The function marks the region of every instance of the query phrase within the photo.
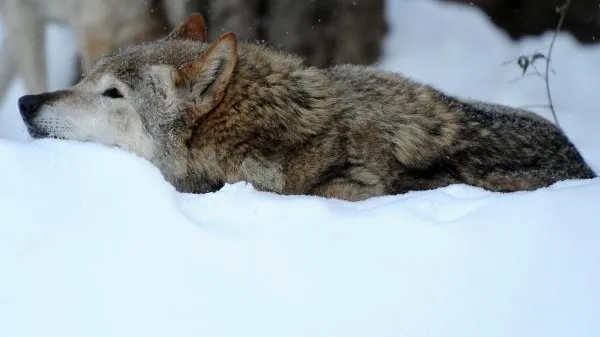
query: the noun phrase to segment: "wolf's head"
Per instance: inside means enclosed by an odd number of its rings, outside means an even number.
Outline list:
[[[21,114],[31,136],[35,138],[48,137],[101,143],[110,146],[116,146],[132,152],[151,160],[160,152],[177,151],[185,146],[186,133],[193,132],[192,125],[218,105],[223,98],[237,61],[237,48],[234,33],[226,34],[212,44],[206,43],[206,30],[204,19],[198,14],[193,14],[180,26],[174,29],[167,37],[151,43],[134,46],[104,57],[95,64],[79,83],[69,89],[21,97],[18,103]]]

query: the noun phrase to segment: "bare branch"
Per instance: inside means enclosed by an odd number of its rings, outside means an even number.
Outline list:
[[[559,21],[554,34],[547,54],[546,61],[546,65],[545,78],[547,95],[549,103],[549,106],[556,124],[559,125],[557,116],[550,91],[550,81],[549,79],[551,58],[553,49],[556,39],[562,28],[564,21],[572,0],[567,0],[561,7],[557,8],[557,12],[558,12],[560,16]]]
[[[537,50],[531,55],[523,55],[508,61],[503,62],[502,65],[516,62],[522,71],[522,75],[518,78],[511,80],[511,83],[524,78],[533,76],[542,78],[546,85],[546,90],[548,101],[548,105],[530,105],[530,107],[547,107],[551,112],[556,125],[560,127],[553,101],[550,89],[550,73],[555,74],[555,70],[551,66],[551,61],[552,53],[557,37],[561,30],[566,16],[572,0],[567,0],[564,4],[556,9],[556,10],[559,15],[559,20],[546,55],[545,55]],[[545,72],[542,73],[535,64],[539,60],[545,60]],[[527,71],[533,68],[533,73]]]

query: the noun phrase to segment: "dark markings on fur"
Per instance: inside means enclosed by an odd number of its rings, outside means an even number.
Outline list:
[[[453,165],[447,162],[440,161],[424,169],[399,169],[398,172],[400,172],[395,179],[392,189],[396,194],[419,190],[427,190],[447,186],[453,183],[460,182],[456,169]]]
[[[443,126],[442,123],[436,123],[431,127],[427,129],[428,133],[433,137],[440,137],[444,134],[442,134],[442,130]]]
[[[316,181],[312,185],[312,187],[308,189],[307,194],[315,194],[319,189],[337,179],[347,179],[347,171],[353,167],[354,165],[346,161],[340,163],[334,164],[326,168],[326,170],[320,174]]]

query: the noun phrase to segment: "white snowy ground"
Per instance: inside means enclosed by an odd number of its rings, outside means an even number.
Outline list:
[[[23,90],[20,84],[14,87],[0,115],[0,337],[14,337],[295,336],[370,336],[446,336],[467,337],[600,336],[600,180],[563,182],[534,192],[499,194],[461,185],[425,192],[379,198],[357,203],[255,192],[248,184],[229,185],[216,193],[195,196],[177,193],[151,164],[126,152],[92,144],[47,140],[31,142],[25,137],[14,103]],[[514,45],[476,10],[423,0],[390,2],[391,32],[381,66],[432,84],[448,92],[517,106],[546,103],[543,83],[535,77],[509,84],[520,72],[515,65],[501,66],[502,62],[548,45],[551,35]],[[561,36],[556,45],[552,88],[562,125],[593,167],[600,172],[600,112],[597,106],[600,83],[600,47],[579,47],[570,37]],[[68,33],[53,28],[50,58],[53,89],[67,84],[73,47]]]

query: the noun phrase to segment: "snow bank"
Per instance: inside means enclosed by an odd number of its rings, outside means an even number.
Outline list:
[[[98,145],[56,140],[24,141],[11,128],[22,128],[13,105],[6,103],[1,120],[14,121],[0,127],[5,138],[0,141],[0,336],[20,337],[195,336],[461,336],[600,336],[600,225],[600,179],[564,182],[532,192],[500,194],[462,185],[353,203],[312,197],[282,196],[256,191],[246,183],[228,185],[215,194],[195,195],[177,193],[150,163],[132,154]],[[390,1],[392,29],[380,67],[395,69],[452,93],[514,105],[545,104],[543,86],[535,79],[506,83],[519,74],[518,68],[499,64],[549,42],[549,36],[515,45],[488,24],[478,11],[420,1]],[[592,91],[600,87],[599,48],[580,48],[569,37],[561,37],[556,48],[554,87],[561,122],[596,170],[600,169],[599,135],[595,130],[600,124]],[[437,30],[427,26],[438,21]]]
[[[600,181],[561,183],[549,189],[513,195],[492,194],[472,187],[454,186],[431,192],[379,198],[357,204],[307,197],[283,197],[255,191],[246,184],[227,185],[221,192],[198,196],[177,194],[150,163],[119,150],[107,150],[100,146],[47,140],[25,145],[0,142],[0,153],[7,171],[0,182],[0,224],[0,308],[0,336],[109,336],[483,336],[593,336],[600,332],[599,307],[600,227],[594,225],[600,214],[597,203]]]

